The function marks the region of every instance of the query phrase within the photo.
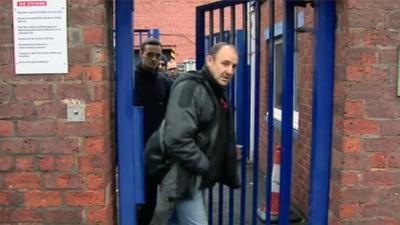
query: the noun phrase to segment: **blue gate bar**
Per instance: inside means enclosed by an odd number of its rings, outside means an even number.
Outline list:
[[[250,103],[251,99],[250,88],[250,83],[251,77],[249,76],[248,53],[248,28],[247,24],[248,20],[247,13],[248,10],[247,3],[243,3],[242,14],[243,20],[242,18],[243,24],[243,36],[242,41],[238,41],[238,43],[245,43],[244,45],[240,45],[243,49],[241,50],[242,54],[240,57],[240,60],[243,64],[243,73],[242,71],[243,77],[242,86],[243,92],[241,95],[243,99],[242,106],[243,116],[241,120],[243,124],[242,129],[244,133],[242,139],[240,144],[244,145],[242,150],[249,152],[250,132],[250,110],[251,106]],[[245,161],[248,159],[244,157]]]
[[[230,6],[230,38],[229,43],[234,45],[235,44],[236,36],[235,38],[236,26],[235,27],[236,19],[236,14],[235,5],[231,5],[233,6]]]
[[[293,86],[294,70],[293,71],[294,58],[294,2],[289,0],[285,0],[284,3],[283,36],[283,65],[282,102],[282,128],[281,141],[282,149],[280,182],[280,190],[279,225],[289,225],[289,221],[291,198],[291,175],[292,161],[293,113]]]
[[[208,34],[210,42],[209,40],[208,45],[209,43],[208,49],[209,49],[213,46],[214,42],[214,15],[212,10],[210,10],[209,13],[209,34]]]
[[[204,11],[200,7],[196,7],[196,23],[195,21],[196,29],[196,70],[200,70],[202,67],[204,63],[205,59],[204,60],[205,48],[205,26]]]
[[[238,43],[247,43],[247,1],[240,1],[222,1],[196,7],[196,69],[200,69],[204,65],[205,53],[207,53],[206,46],[211,47],[216,41],[228,41],[232,44]],[[230,99],[235,107],[235,112],[240,114],[240,109],[243,116],[249,117],[250,99],[250,95],[242,96],[238,96],[239,90],[243,89],[242,92],[248,90],[250,83],[250,78],[246,75],[248,74],[247,61],[247,54],[242,52],[239,48],[244,48],[247,53],[247,50],[247,44],[242,44],[244,45],[237,46],[240,54],[240,60],[239,64],[244,64],[238,67],[237,75],[230,85]],[[236,40],[236,27],[234,23],[231,23],[231,28],[229,33],[225,32],[223,24],[224,18],[224,8],[230,6],[231,6],[231,22],[235,17],[235,8],[233,6],[238,4],[243,4],[244,13],[243,17],[246,22],[244,25],[244,38],[240,41]],[[246,168],[247,150],[245,149],[241,152],[242,156],[241,170],[242,174],[241,205],[240,211],[241,215],[241,224],[245,224],[245,214],[244,216],[246,193],[245,191],[246,187]],[[248,135],[250,123],[242,118],[240,120],[240,125],[237,120],[237,126],[241,127],[248,132],[238,137],[238,142],[248,148],[248,138],[242,137]],[[228,225],[234,225],[234,189],[229,189],[229,206]],[[218,200],[219,204],[218,213],[219,211],[218,224],[224,224],[223,211],[224,205],[223,201],[224,197],[224,188],[219,185],[219,195]],[[208,197],[209,203],[208,207],[209,215],[209,225],[213,225],[213,190],[211,187],[208,191]],[[219,34],[215,37],[214,26],[214,19],[213,10],[219,10],[220,14],[220,19]],[[209,35],[205,36],[205,15],[207,11],[209,14],[207,18],[209,21]],[[236,107],[237,103],[236,97],[241,98],[240,106]],[[239,73],[243,82],[235,82],[239,77]],[[242,70],[243,75],[238,71]],[[236,86],[240,84],[240,88]],[[247,108],[245,110],[241,108]]]
[[[255,3],[255,63],[255,103],[254,108],[255,106],[254,113],[254,147],[253,145],[254,153],[253,176],[253,191],[252,224],[257,225],[257,218],[258,196],[258,184],[259,162],[259,131],[260,133],[259,124],[260,98],[260,16],[261,12],[260,8],[260,1],[256,0]]]
[[[196,7],[196,70],[200,70],[204,64],[205,50],[204,40],[205,34],[205,26],[204,15],[205,11],[208,11],[217,9],[241,3],[245,3],[249,1],[247,0],[236,0],[234,1],[219,1],[199,6]]]
[[[213,10],[210,10],[209,13],[209,24],[208,45],[208,50],[213,46],[214,42],[214,17]],[[210,187],[209,190],[209,212],[212,212],[210,213],[209,214],[209,225],[213,225],[213,187]],[[202,57],[205,58],[205,56]]]
[[[224,30],[224,8],[220,8],[219,13],[219,30],[220,34],[219,35],[219,40],[220,42],[224,41],[224,35],[225,37]]]
[[[134,171],[133,169],[134,175],[134,181],[135,187],[133,191],[135,195],[135,203],[145,203],[145,195],[144,172],[144,147],[143,134],[144,136],[143,129],[143,107],[139,106],[133,106],[133,147]]]
[[[249,84],[250,78],[247,71],[247,44],[239,44],[237,46],[239,54],[239,63],[237,67],[236,74],[236,94],[235,109],[237,138],[238,144],[242,145],[241,153],[241,183],[240,212],[241,224],[244,224],[245,215],[246,191],[246,171],[247,151],[248,147],[249,125],[250,116],[249,112],[250,108],[250,86]],[[241,31],[237,31],[237,43],[246,43],[247,28]]]
[[[229,43],[233,45],[236,45],[236,37],[235,32],[236,34],[236,28],[235,24],[236,20],[236,16],[235,5],[231,5],[233,6],[230,6],[230,20]],[[236,102],[235,97],[236,88],[236,84],[237,76],[235,76],[231,81],[229,90],[231,103],[232,102]],[[234,108],[235,113],[236,112],[236,108]]]
[[[213,187],[209,188],[208,193],[209,191],[209,208],[208,206],[209,212],[208,210],[209,214],[208,217],[209,225],[213,225],[213,188],[211,188]]]
[[[239,141],[241,139],[242,148],[241,155],[241,185],[240,202],[241,200],[240,209],[240,224],[243,225],[245,224],[245,214],[246,206],[245,208],[246,200],[246,191],[247,177],[246,172],[247,170],[246,165],[248,157],[250,137],[249,138],[250,130],[250,97],[251,99],[250,90],[250,79],[248,65],[247,57],[248,53],[248,45],[247,47],[248,39],[248,28],[247,24],[248,20],[247,13],[248,10],[247,3],[243,3],[243,8],[242,14],[243,20],[243,41],[244,45],[239,45],[243,47],[242,53],[239,61],[243,63],[242,82],[238,82],[242,85],[243,94],[239,96],[243,99],[242,103],[241,111],[243,111],[243,119],[237,120],[241,122],[243,134],[238,137]],[[238,43],[242,43],[239,40]]]
[[[124,225],[136,225],[136,214],[134,189],[135,187],[134,180],[134,160],[133,135],[133,110],[132,106],[133,100],[133,63],[132,65],[133,52],[132,15],[133,1],[117,0],[116,5],[116,78],[116,112],[117,116],[116,123],[116,139],[118,159],[119,173],[119,224]]]
[[[160,30],[158,29],[152,29],[152,37],[159,40],[160,38]]]
[[[223,184],[220,183],[219,186],[219,194],[218,198],[219,200],[218,217],[218,223],[219,225],[223,225],[223,215],[224,209],[223,211],[224,207],[224,189]]]
[[[274,103],[274,75],[275,77],[274,71],[275,59],[274,61],[275,51],[275,5],[273,0],[269,0],[269,29],[268,66],[268,113],[268,134],[267,157],[267,168],[266,191],[266,219],[265,224],[270,225],[271,223],[270,219],[271,215],[270,211],[271,207],[271,194],[273,158],[274,144],[274,129],[273,125]]]
[[[235,224],[234,223],[234,190],[233,188],[229,188],[229,220],[228,224],[231,225]]]
[[[311,225],[328,224],[329,192],[329,188],[331,161],[332,126],[333,108],[333,98],[335,46],[335,1],[315,1],[315,38],[314,61],[313,96],[313,108],[311,155],[310,183],[309,224]]]

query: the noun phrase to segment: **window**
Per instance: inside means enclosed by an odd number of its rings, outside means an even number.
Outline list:
[[[282,78],[283,73],[282,69],[283,59],[283,44],[282,39],[277,39],[275,42],[274,75],[274,82],[275,80],[274,87],[274,120],[281,122],[282,120],[282,92],[283,76]],[[294,75],[295,73],[294,82],[294,103],[293,110],[294,108],[293,117],[293,129],[298,130],[299,113],[298,104],[298,78],[299,72],[298,74],[297,57],[297,51],[294,54]]]

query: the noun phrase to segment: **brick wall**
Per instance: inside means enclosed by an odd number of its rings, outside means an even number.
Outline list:
[[[305,215],[307,215],[308,204],[309,194],[308,196],[309,188],[310,162],[311,152],[312,107],[313,79],[313,71],[314,39],[314,35],[310,33],[298,33],[298,62],[297,62],[299,77],[298,83],[299,87],[298,93],[299,124],[298,135],[295,142],[293,156],[293,171],[292,194],[293,204]],[[301,8],[305,13],[305,27],[314,27],[314,15],[313,10],[308,4],[307,8]]]
[[[111,2],[106,0],[68,0],[68,36],[69,74],[35,75],[15,75],[13,53],[12,0],[5,0],[0,2],[0,224],[115,224],[113,160],[112,136],[113,132],[111,115],[112,87],[112,60],[109,50],[111,46],[109,40],[110,22],[109,17],[112,10],[109,6]],[[86,122],[70,122],[66,120],[66,105],[61,101],[67,98],[78,99],[86,103]]]
[[[138,29],[147,29],[160,28],[160,38],[163,45],[167,47],[173,47],[176,51],[176,59],[180,64],[183,60],[190,59],[195,59],[195,8],[198,6],[217,1],[215,0],[166,0],[162,1],[142,0],[135,0],[135,9],[134,26]],[[218,23],[219,17],[218,12],[214,12],[214,21],[217,23],[213,26],[215,31],[219,31]],[[237,8],[237,19],[241,22],[241,9]],[[225,21],[228,20],[229,11],[225,10]],[[226,29],[229,29],[229,20],[227,23]],[[206,28],[206,32],[208,32],[208,28]]]
[[[399,216],[400,166],[399,162],[400,142],[400,114],[399,97],[396,97],[397,67],[397,50],[400,39],[400,5],[394,0],[375,1],[369,0],[350,0],[348,1],[339,1],[337,5],[337,13],[338,19],[336,41],[335,113],[335,119],[331,191],[331,211],[330,224],[338,225],[345,224],[369,225],[376,224],[400,224]]]
[[[396,95],[398,49],[400,22],[400,6],[393,0],[378,1],[366,0],[352,0],[348,1],[337,1],[336,55],[334,107],[334,117],[330,208],[330,224],[339,225],[360,224],[400,224],[398,214],[400,207],[399,201],[400,181],[399,159],[400,143],[400,110],[399,99]],[[300,110],[299,135],[294,144],[292,202],[303,214],[307,215],[310,156],[310,147],[312,112],[312,102],[313,36],[309,34],[298,34],[300,77],[299,104]],[[264,121],[267,88],[266,75],[267,67],[262,67],[261,84],[261,106],[260,121]],[[268,4],[263,4],[262,31],[268,26]],[[263,122],[260,140],[260,149],[265,150],[267,131]],[[307,26],[312,26],[312,9],[308,8],[305,16]],[[281,17],[281,5],[277,4],[276,21]],[[279,130],[275,128],[275,144],[280,142]],[[261,167],[265,168],[265,154],[261,154]],[[266,60],[267,52],[263,51],[261,61]],[[266,49],[265,42],[260,47]]]

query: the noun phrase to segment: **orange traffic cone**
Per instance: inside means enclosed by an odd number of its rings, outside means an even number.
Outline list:
[[[279,215],[279,202],[280,176],[281,154],[281,146],[277,145],[274,151],[274,159],[272,172],[272,176],[271,201],[271,208],[270,212],[271,216],[270,220],[277,220]],[[266,207],[262,207],[257,210],[257,213],[260,219],[264,222],[266,219]]]
[[[275,147],[274,156],[274,161],[272,173],[272,179],[271,198],[271,215],[276,216],[280,215],[279,214],[279,209],[280,181],[280,176],[281,156],[281,146],[279,145]]]

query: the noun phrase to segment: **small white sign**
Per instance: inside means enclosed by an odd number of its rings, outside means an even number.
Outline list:
[[[16,74],[34,74],[57,73],[68,73],[68,59],[66,9],[66,0],[13,0],[14,50]]]

